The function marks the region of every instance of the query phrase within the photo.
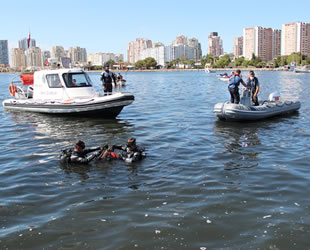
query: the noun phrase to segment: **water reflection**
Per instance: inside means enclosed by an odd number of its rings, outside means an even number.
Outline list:
[[[221,142],[225,150],[224,154],[230,156],[228,160],[224,165],[226,170],[232,170],[244,168],[252,168],[258,166],[258,160],[260,152],[257,146],[261,145],[260,139],[259,141],[257,123],[232,123],[228,122],[216,121],[214,124],[214,134],[222,138]]]
[[[93,134],[103,134],[108,131],[111,135],[115,134],[127,132],[128,129],[134,125],[126,121],[117,119],[113,119],[109,120],[105,119],[92,119],[86,118],[62,117],[40,114],[32,113],[12,112],[8,112],[9,116],[11,117],[13,122],[16,126],[22,124],[27,124],[35,128],[35,132],[34,139],[42,139],[42,137],[47,137],[47,136],[60,139],[69,138],[73,138],[77,135],[81,135],[90,133]]]

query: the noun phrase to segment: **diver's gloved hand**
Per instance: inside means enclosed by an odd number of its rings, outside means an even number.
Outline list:
[[[103,152],[100,151],[98,151],[93,154],[97,157]]]
[[[104,145],[104,146],[100,148],[101,153],[102,152],[106,150],[106,148],[107,150],[109,146],[108,145]]]

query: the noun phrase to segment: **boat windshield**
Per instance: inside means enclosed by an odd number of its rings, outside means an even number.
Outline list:
[[[89,77],[86,73],[80,72],[76,73],[65,73],[63,74],[63,78],[65,82],[67,88],[85,87],[91,87],[92,85],[92,83]]]

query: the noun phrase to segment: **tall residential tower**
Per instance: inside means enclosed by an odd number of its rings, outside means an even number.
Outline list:
[[[8,44],[8,40],[0,40],[0,65],[4,65],[7,66],[9,65],[9,61]]]
[[[280,40],[279,36],[280,32],[279,30],[274,30],[271,28],[264,28],[259,26],[257,27],[245,28],[243,31],[243,53],[244,57],[248,60],[252,59],[252,56],[260,57],[264,61],[271,61],[274,57],[278,55]]]
[[[284,24],[282,26],[282,38],[281,55],[290,55],[290,54],[295,52],[299,52],[303,55],[310,56],[310,23],[296,22],[292,23]]]
[[[223,43],[221,38],[219,37],[217,32],[211,32],[209,36],[208,37],[208,54],[211,55],[216,56],[220,56],[224,54],[223,51]]]

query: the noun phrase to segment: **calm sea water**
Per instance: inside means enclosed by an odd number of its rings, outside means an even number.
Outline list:
[[[136,99],[132,105],[125,107],[116,120],[55,117],[37,114],[7,112],[0,108],[0,152],[0,249],[310,249],[310,202],[309,193],[310,171],[309,165],[310,159],[310,74],[297,74],[289,72],[256,72],[261,84],[260,99],[267,99],[270,92],[278,90],[283,100],[298,100],[302,102],[299,113],[258,122],[244,123],[219,122],[213,114],[214,104],[228,100],[229,96],[226,83],[219,81],[214,73],[208,74],[202,72],[167,72],[123,73],[128,85],[122,90],[133,92]],[[61,149],[71,146],[79,139],[84,140],[88,146],[123,143],[133,135],[139,144],[147,148],[148,156],[143,161],[129,166],[120,161],[94,163],[84,167],[63,167],[58,164],[57,157]],[[13,75],[0,74],[0,93],[1,101],[9,97],[8,84]],[[96,88],[100,89],[99,73],[90,73]]]

